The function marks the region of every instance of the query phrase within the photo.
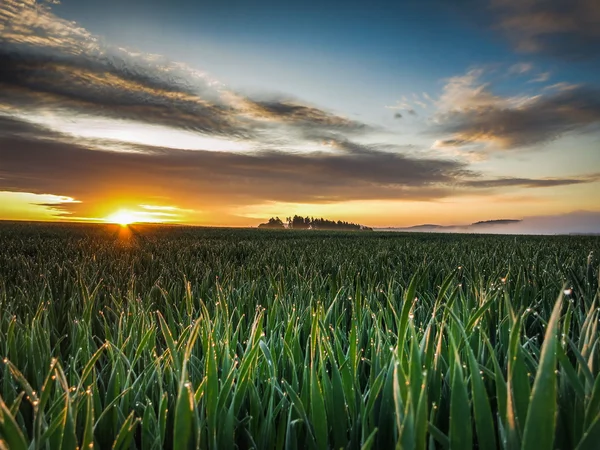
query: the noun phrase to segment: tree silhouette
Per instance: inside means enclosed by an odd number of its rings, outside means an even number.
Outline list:
[[[336,221],[324,219],[325,218],[303,217],[295,214],[292,218],[291,216],[286,217],[287,229],[304,230],[310,229],[321,230],[333,230],[356,231],[367,230],[372,232],[372,228],[366,227],[362,225],[340,220]],[[278,217],[272,218],[266,223],[260,224],[259,228],[281,229],[285,227],[284,222]]]
[[[259,228],[281,229],[285,228],[283,223],[279,217],[275,217],[277,218],[270,218],[268,222],[267,223],[263,223],[259,225]]]

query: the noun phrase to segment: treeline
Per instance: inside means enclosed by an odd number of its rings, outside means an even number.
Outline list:
[[[355,231],[371,231],[373,229],[362,225],[344,221],[335,221],[322,218],[304,217],[297,215],[291,217],[287,217],[285,222],[278,217],[271,217],[268,222],[260,224],[258,228],[279,229],[284,229],[284,228],[301,230],[300,229],[334,230]]]

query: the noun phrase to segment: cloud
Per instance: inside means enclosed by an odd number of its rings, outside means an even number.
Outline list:
[[[109,46],[76,24],[55,16],[47,5],[33,0],[22,1],[6,0],[0,6],[0,58],[2,65],[0,72],[0,102],[13,113],[35,113],[86,114],[116,119],[125,119],[189,130],[210,134],[244,137],[250,135],[249,126],[233,114],[230,107],[221,99],[220,86],[204,74],[180,64],[169,62],[157,56],[134,52]]]
[[[461,139],[447,139],[443,140],[436,140],[433,145],[432,148],[437,149],[439,149],[451,147],[461,147],[470,144],[471,142],[467,140]]]
[[[541,53],[568,59],[598,57],[600,53],[600,2],[593,0],[491,0],[492,11],[495,15],[496,27],[502,31],[513,44],[517,50],[530,53]]]
[[[547,90],[564,91],[579,87],[579,86],[580,85],[563,82],[559,82],[551,85],[546,86],[542,89]]]
[[[81,203],[75,199],[69,197],[50,194],[36,194],[25,192],[13,192],[0,190],[0,203],[2,207],[0,219],[31,219],[38,220],[42,219],[49,220],[58,217],[65,217],[69,216],[73,207]]]
[[[412,105],[405,100],[401,100],[403,101],[399,101],[395,103],[397,104],[385,106],[385,108],[390,109],[402,109],[407,110],[412,109]]]
[[[396,102],[396,104],[392,105],[384,106],[388,109],[399,110],[403,110],[410,115],[416,116],[417,114],[411,103],[408,102],[404,95],[401,100]],[[413,94],[413,103],[425,109],[429,106],[424,102],[420,100],[416,94]],[[430,97],[425,93],[423,93],[423,97],[427,100],[432,101]]]
[[[113,152],[96,149],[94,142],[63,140],[53,132],[47,132],[34,126],[4,119],[0,135],[1,163],[0,172],[0,190],[39,193],[51,192],[80,200],[81,204],[68,206],[78,217],[90,213],[90,205],[105,203],[109,198],[134,199],[139,204],[149,205],[148,198],[175,199],[180,209],[206,210],[265,202],[320,203],[356,200],[387,199],[429,200],[509,186],[540,187],[577,183],[575,179],[561,180],[487,180],[461,162],[448,159],[416,158],[399,152],[392,148],[360,144],[347,140],[333,140],[332,144],[338,152],[287,153],[278,151],[261,151],[254,153],[241,153],[209,151],[190,151],[137,146],[135,152]],[[592,178],[585,178],[583,182],[592,182]]]
[[[226,105],[212,102],[192,92],[186,92],[183,82],[173,78],[169,81],[147,75],[141,75],[145,68],[112,60],[97,62],[85,58],[44,55],[36,53],[18,53],[0,47],[0,58],[3,62],[0,78],[0,100],[4,103],[10,105],[15,112],[44,111],[92,115],[115,119],[124,119],[188,130],[209,134],[241,137],[250,135],[248,124],[238,119]]]
[[[437,103],[439,109],[443,111],[460,110],[482,108],[495,105],[502,104],[503,100],[501,97],[492,94],[489,90],[489,83],[481,81],[484,71],[482,68],[474,68],[469,70],[466,74],[452,77],[447,79],[441,95]]]
[[[539,73],[537,76],[530,80],[530,82],[545,82],[549,80],[551,73],[549,72],[541,72],[543,73]]]
[[[171,214],[185,212],[192,212],[192,210],[188,210],[180,208],[174,206],[154,205],[141,204],[138,206],[145,210],[156,211],[158,215],[158,213],[167,214]]]
[[[305,105],[289,100],[254,101],[249,99],[244,99],[240,105],[241,110],[255,118],[270,120],[286,124],[290,124],[302,128],[307,128],[311,129],[315,127],[320,128],[334,130],[341,130],[347,132],[356,132],[368,130],[370,128],[362,123],[350,120],[346,118],[329,113],[321,109]]]
[[[133,121],[221,137],[258,140],[282,132],[277,128],[282,125],[302,129],[313,127],[351,132],[368,132],[370,127],[298,101],[285,100],[259,101],[238,95],[207,75],[180,63],[171,62],[162,57],[110,46],[74,23],[55,16],[47,5],[31,0],[23,1],[7,0],[0,5],[0,58],[2,65],[0,72],[0,111],[14,116],[33,115],[56,115],[65,120],[74,115],[100,117],[107,119]]]
[[[521,62],[523,63],[518,63],[513,65],[508,69],[508,73],[511,74],[515,74],[520,75],[529,72],[533,69],[533,64],[528,62]]]
[[[85,203],[91,200],[106,197],[111,193],[143,193],[145,197],[159,196],[188,199],[196,203],[232,205],[268,200],[314,202],[340,201],[353,199],[394,198],[433,198],[448,195],[454,178],[468,172],[463,164],[451,160],[417,159],[401,154],[379,151],[373,148],[347,142],[336,143],[345,150],[339,153],[315,152],[305,154],[265,151],[248,154],[208,151],[188,151],[138,146],[136,152],[111,152],[91,149],[94,143],[81,140],[77,142],[57,140],[54,132],[44,136],[44,131],[17,122],[10,126],[5,118],[0,139],[2,162],[0,170],[0,185],[3,190],[32,192],[36,193],[53,192],[79,199]]]
[[[533,63],[527,62],[520,63],[514,64],[508,68],[507,73],[509,75],[522,75],[530,73],[534,68]],[[552,73],[548,71],[539,73],[528,82],[543,82],[548,81]]]
[[[47,49],[59,50],[71,54],[78,54],[83,48],[87,51],[100,51],[101,47],[99,40],[84,29],[71,22],[57,17],[51,13],[48,2],[44,3],[33,0],[3,0],[0,10],[0,42],[21,45],[30,45]]]
[[[394,114],[394,118],[397,119],[401,119],[403,117],[401,113],[398,112]]]
[[[424,101],[420,100],[419,96],[415,93],[413,93],[413,102],[418,106],[425,109],[429,107],[428,106]]]
[[[514,187],[516,186],[521,187],[534,188],[553,187],[580,184],[598,181],[600,178],[598,175],[593,175],[577,178],[545,178],[540,179],[522,178],[515,178],[511,177],[492,179],[472,180],[466,181],[462,184],[465,186],[485,189],[490,188]]]
[[[496,149],[510,149],[546,143],[574,131],[584,131],[591,126],[600,124],[600,90],[592,87],[580,85],[558,90],[544,90],[542,94],[532,96],[500,97],[491,92],[489,83],[481,81],[482,71],[477,69],[469,72],[463,76],[450,78],[438,103],[439,111],[434,118],[432,132],[450,135],[438,140],[435,145],[439,148],[446,146],[454,147],[477,144]]]

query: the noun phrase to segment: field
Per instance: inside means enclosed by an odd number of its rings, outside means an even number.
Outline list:
[[[600,352],[598,296],[600,237],[547,237],[210,229],[156,226],[6,224],[0,225],[0,449],[144,448],[269,449],[442,449],[600,449]]]

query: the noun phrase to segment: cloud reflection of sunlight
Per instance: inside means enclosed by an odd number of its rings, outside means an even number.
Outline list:
[[[52,114],[25,117],[27,120],[59,132],[78,137],[93,139],[103,139],[123,143],[180,149],[185,150],[230,151],[246,151],[251,150],[251,144],[238,140],[207,136],[196,132],[177,129],[159,125],[145,124],[140,122],[93,117],[75,117],[70,115],[66,117]]]

